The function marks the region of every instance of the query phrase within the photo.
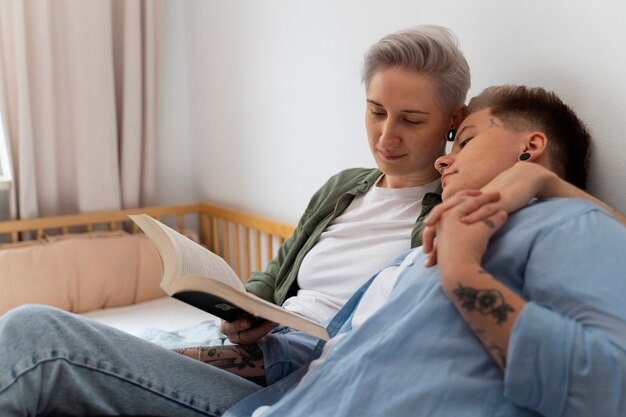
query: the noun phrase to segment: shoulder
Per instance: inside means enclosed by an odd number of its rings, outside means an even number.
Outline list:
[[[382,173],[378,169],[374,168],[350,168],[341,171],[330,178],[327,182],[327,184],[330,183],[337,185],[357,185],[362,182],[371,180],[375,181]]]
[[[346,169],[330,177],[318,192],[318,194],[325,195],[340,195],[349,192],[356,193],[365,191],[371,187],[382,173],[377,168],[349,168],[351,169]]]
[[[513,232],[518,236],[534,235],[538,237],[557,230],[563,232],[572,237],[579,236],[583,238],[591,234],[602,234],[607,233],[626,236],[626,228],[611,215],[601,207],[587,200],[575,198],[550,198],[537,200],[521,210],[511,215],[501,232]]]
[[[588,200],[576,198],[549,198],[545,199],[536,200],[514,215],[520,216],[518,217],[533,219],[542,219],[542,223],[565,223],[576,218],[584,218],[592,216],[598,216],[601,218],[606,218],[606,221],[616,221],[607,211],[594,203]]]
[[[382,174],[378,169],[372,168],[350,168],[342,171],[329,178],[312,196],[300,222],[307,219],[312,215],[321,213],[325,216],[336,204],[341,198],[350,198],[356,195],[366,192],[375,182],[378,177]]]
[[[571,272],[572,276],[589,273],[598,266],[596,259],[619,259],[622,264],[617,269],[626,270],[626,259],[623,255],[623,249],[626,245],[626,228],[603,209],[587,200],[566,198],[541,199],[512,214],[504,225],[490,240],[489,247],[483,258],[483,266],[511,288],[522,288],[527,291],[534,287],[545,287],[544,283],[536,284],[542,280],[532,277],[560,277]]]

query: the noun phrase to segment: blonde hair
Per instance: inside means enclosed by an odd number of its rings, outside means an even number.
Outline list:
[[[371,46],[366,53],[362,73],[362,80],[367,90],[373,76],[382,69],[397,66],[427,75],[438,83],[438,103],[445,111],[452,111],[464,104],[470,87],[470,71],[469,66],[458,45],[458,41],[454,33],[445,27],[434,25],[421,25],[387,35]]]

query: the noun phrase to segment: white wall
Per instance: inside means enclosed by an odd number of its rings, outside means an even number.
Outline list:
[[[626,1],[604,0],[596,2],[563,0],[518,2],[498,0],[466,1],[440,0],[436,2],[409,0],[366,1],[362,0],[319,0],[313,1],[265,0],[198,1],[167,3],[172,12],[167,23],[175,28],[170,36],[171,47],[166,62],[177,75],[168,80],[190,90],[167,105],[166,117],[186,119],[189,129],[161,140],[169,150],[188,146],[191,153],[182,156],[182,163],[161,165],[161,195],[175,197],[179,181],[189,174],[192,198],[211,201],[295,223],[312,194],[329,176],[343,168],[357,166],[373,166],[363,127],[364,94],[359,77],[363,54],[368,46],[386,34],[415,24],[434,23],[452,28],[459,37],[473,72],[471,96],[491,84],[518,83],[542,86],[554,90],[578,111],[594,135],[591,191],[626,213],[626,195],[621,184],[626,183],[626,167],[620,162],[626,151],[622,132],[626,124],[626,48],[622,45],[626,37]],[[168,197],[163,202],[178,202]]]

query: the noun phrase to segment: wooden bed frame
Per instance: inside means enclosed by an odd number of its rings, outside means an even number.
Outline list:
[[[286,238],[292,234],[294,226],[247,213],[206,203],[143,208],[114,211],[107,211],[32,219],[0,222],[0,241],[13,243],[43,238],[47,235],[89,232],[99,230],[115,231],[124,230],[134,233],[140,233],[139,229],[127,216],[131,214],[145,213],[179,230],[191,230],[196,232],[200,242],[209,249],[224,258],[244,281],[248,278],[251,272],[263,269]]]

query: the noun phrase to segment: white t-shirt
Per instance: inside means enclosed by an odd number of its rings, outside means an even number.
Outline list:
[[[362,297],[353,314],[351,321],[352,330],[356,330],[359,327],[372,315],[387,302],[398,277],[407,266],[412,265],[416,256],[421,252],[422,248],[418,247],[408,254],[400,265],[388,267],[381,271],[376,278],[370,285]],[[309,369],[307,373],[324,361],[329,353],[334,349],[336,345],[347,333],[342,333],[330,339],[326,344],[319,358],[315,360],[309,365]]]
[[[408,188],[381,188],[375,185],[366,193],[355,198],[345,211],[330,223],[317,242],[304,258],[297,277],[300,289],[297,295],[286,300],[283,306],[287,309],[319,322],[330,319],[345,303],[350,296],[368,279],[392,259],[410,248],[411,242],[411,232],[421,211],[423,195],[438,189],[439,179],[426,185]]]

